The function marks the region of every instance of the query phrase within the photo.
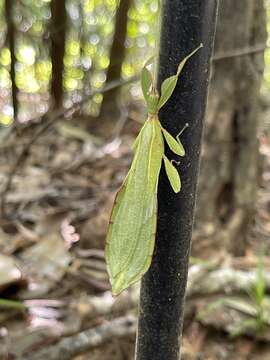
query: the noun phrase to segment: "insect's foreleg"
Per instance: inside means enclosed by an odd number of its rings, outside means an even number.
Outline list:
[[[185,131],[185,129],[189,127],[189,125],[187,122],[182,129],[177,135],[176,138],[179,144],[180,142],[180,138],[181,134]]]

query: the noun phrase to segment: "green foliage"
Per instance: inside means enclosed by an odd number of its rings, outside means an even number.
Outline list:
[[[11,309],[23,311],[27,311],[25,310],[27,309],[23,302],[12,300],[8,299],[0,298],[0,309]]]
[[[247,309],[249,313],[253,315],[252,317],[245,320],[240,323],[234,330],[231,334],[234,337],[244,334],[250,331],[255,333],[259,335],[266,329],[266,325],[269,325],[269,297],[266,293],[266,288],[264,266],[264,261],[263,252],[261,252],[258,260],[256,281],[253,287],[248,292],[251,300],[251,304],[244,303],[245,309]]]
[[[266,312],[266,308],[265,307],[268,296],[266,294],[266,288],[264,270],[264,255],[263,257],[264,252],[262,250],[258,260],[257,270],[257,274],[255,286],[250,290],[249,294],[254,305],[256,309],[256,317],[255,319],[256,327],[258,331],[262,331],[264,327],[267,314],[267,318],[268,316],[268,310],[266,314]]]
[[[102,88],[106,79],[106,71],[109,65],[109,52],[114,30],[114,16],[120,0],[66,0],[66,5],[68,20],[68,24],[66,32],[66,52],[64,62],[65,67],[63,84],[67,99],[73,99],[74,94],[83,95],[85,91]],[[17,60],[16,73],[16,79],[17,85],[21,92],[47,94],[50,90],[51,73],[50,42],[48,38],[51,18],[50,9],[50,0],[24,0],[14,3],[13,16],[16,29],[16,56]],[[129,12],[126,46],[126,58],[122,67],[122,77],[129,77],[138,73],[144,59],[152,52],[156,45],[157,25],[156,19],[159,11],[159,0],[135,0]],[[10,54],[4,40],[0,49],[0,89],[10,89],[11,85],[9,73],[10,67]],[[4,0],[0,0],[0,37],[5,40],[6,30],[6,22],[4,10]],[[94,98],[91,109],[87,106],[93,113],[97,112],[101,101],[100,96]],[[9,112],[5,113],[0,112],[0,122],[10,123],[12,117]],[[20,111],[28,110],[29,104],[20,103]]]
[[[263,251],[258,260],[255,281],[251,287],[247,292],[248,296],[239,295],[234,297],[225,295],[214,301],[209,303],[204,310],[200,311],[197,317],[201,322],[208,318],[219,318],[219,314],[223,314],[227,312],[231,309],[240,314],[236,316],[225,326],[231,337],[237,337],[243,335],[251,335],[262,339],[266,333],[265,331],[269,325],[269,319],[270,299],[266,292],[265,271],[264,266]],[[222,315],[226,320],[226,314]],[[228,314],[230,318],[233,316]]]

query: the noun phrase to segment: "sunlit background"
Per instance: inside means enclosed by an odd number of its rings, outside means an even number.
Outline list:
[[[117,0],[82,0],[78,1],[66,0],[66,11],[67,17],[63,80],[64,96],[64,106],[69,106],[74,102],[78,101],[90,90],[102,88],[106,78],[106,70],[109,64],[109,51],[114,31],[114,17],[117,5]],[[51,32],[57,30],[51,28],[51,19],[50,0],[22,0],[12,5],[12,16],[15,28],[16,84],[18,88],[18,118],[21,123],[47,111],[50,103],[50,87],[52,68],[50,53],[51,42],[50,37]],[[128,13],[128,21],[125,59],[122,65],[122,76],[126,78],[131,77],[138,73],[145,58],[154,52],[159,6],[159,0],[135,0]],[[5,125],[12,124],[13,110],[11,98],[11,86],[10,69],[11,59],[9,47],[6,38],[7,29],[6,27],[4,1],[0,0],[0,98],[0,124]],[[102,99],[102,95],[96,95],[91,103],[84,108],[85,112],[97,113]]]

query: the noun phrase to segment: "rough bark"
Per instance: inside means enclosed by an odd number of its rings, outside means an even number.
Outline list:
[[[65,0],[51,0],[51,48],[52,70],[51,93],[53,101],[53,108],[59,108],[62,106],[63,96],[63,76],[64,64],[65,44],[66,22],[66,15]]]
[[[15,76],[16,76],[15,69],[16,60],[15,53],[15,28],[12,16],[12,1],[8,0],[5,0],[5,10],[7,29],[7,33],[6,38],[10,51],[11,59],[10,70],[11,86],[12,94],[13,116],[15,121],[17,119],[18,111],[18,103],[17,99],[18,89],[16,85],[16,81]]]
[[[205,245],[211,247],[214,241],[216,247],[224,248],[224,240],[227,249],[238,255],[244,253],[249,227],[253,218],[257,187],[258,169],[258,147],[256,133],[259,121],[259,94],[263,73],[263,51],[253,52],[244,51],[245,55],[228,57],[223,59],[219,55],[219,60],[213,61],[213,66],[203,153],[199,189],[196,229],[205,234]],[[229,54],[234,49],[245,49],[264,46],[266,39],[265,8],[262,0],[253,1],[239,0],[221,0],[215,47],[215,55]],[[199,241],[194,243],[194,249],[196,253],[196,245],[202,246],[202,235]]]
[[[107,73],[106,83],[120,79],[121,75],[122,64],[124,60],[125,52],[125,42],[127,29],[128,15],[128,11],[131,5],[132,0],[120,0],[119,6],[117,9],[115,23],[115,30],[110,52],[110,64],[108,68]],[[117,109],[115,102],[119,89],[113,89],[105,94],[104,95],[100,113],[102,118],[110,110],[110,120],[111,118],[111,111]]]
[[[214,39],[217,9],[217,0],[209,0],[199,2],[195,0],[188,0],[174,1],[168,0],[163,2],[159,57],[158,82],[158,90],[164,80],[174,72],[181,58],[201,43],[205,46],[191,59],[183,70],[172,96],[159,113],[161,124],[174,136],[178,135],[188,118],[189,129],[180,136],[188,156],[182,158],[180,167],[182,190],[179,195],[173,192],[163,166],[159,175],[157,227],[155,248],[150,268],[142,279],[140,299],[138,331],[136,346],[136,360],[179,360],[181,345],[181,335],[183,326],[186,286],[196,192],[201,145],[203,122],[205,111],[209,80],[210,61]],[[165,145],[165,153],[170,159],[177,160]],[[175,26],[180,18],[182,22]]]

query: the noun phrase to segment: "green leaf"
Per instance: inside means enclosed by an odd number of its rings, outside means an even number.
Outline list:
[[[185,155],[185,151],[183,146],[180,140],[176,140],[168,131],[163,128],[162,127],[162,131],[166,141],[168,145],[171,150],[172,151],[176,154],[180,156],[184,156]]]
[[[181,188],[181,184],[180,177],[177,170],[168,159],[164,154],[163,158],[164,160],[166,173],[170,182],[171,185],[175,193],[177,193],[179,192]]]
[[[264,266],[263,249],[262,249],[258,260],[257,271],[257,280],[255,284],[255,289],[254,289],[257,305],[262,305],[264,298],[265,300],[266,292],[266,288],[264,270]]]

